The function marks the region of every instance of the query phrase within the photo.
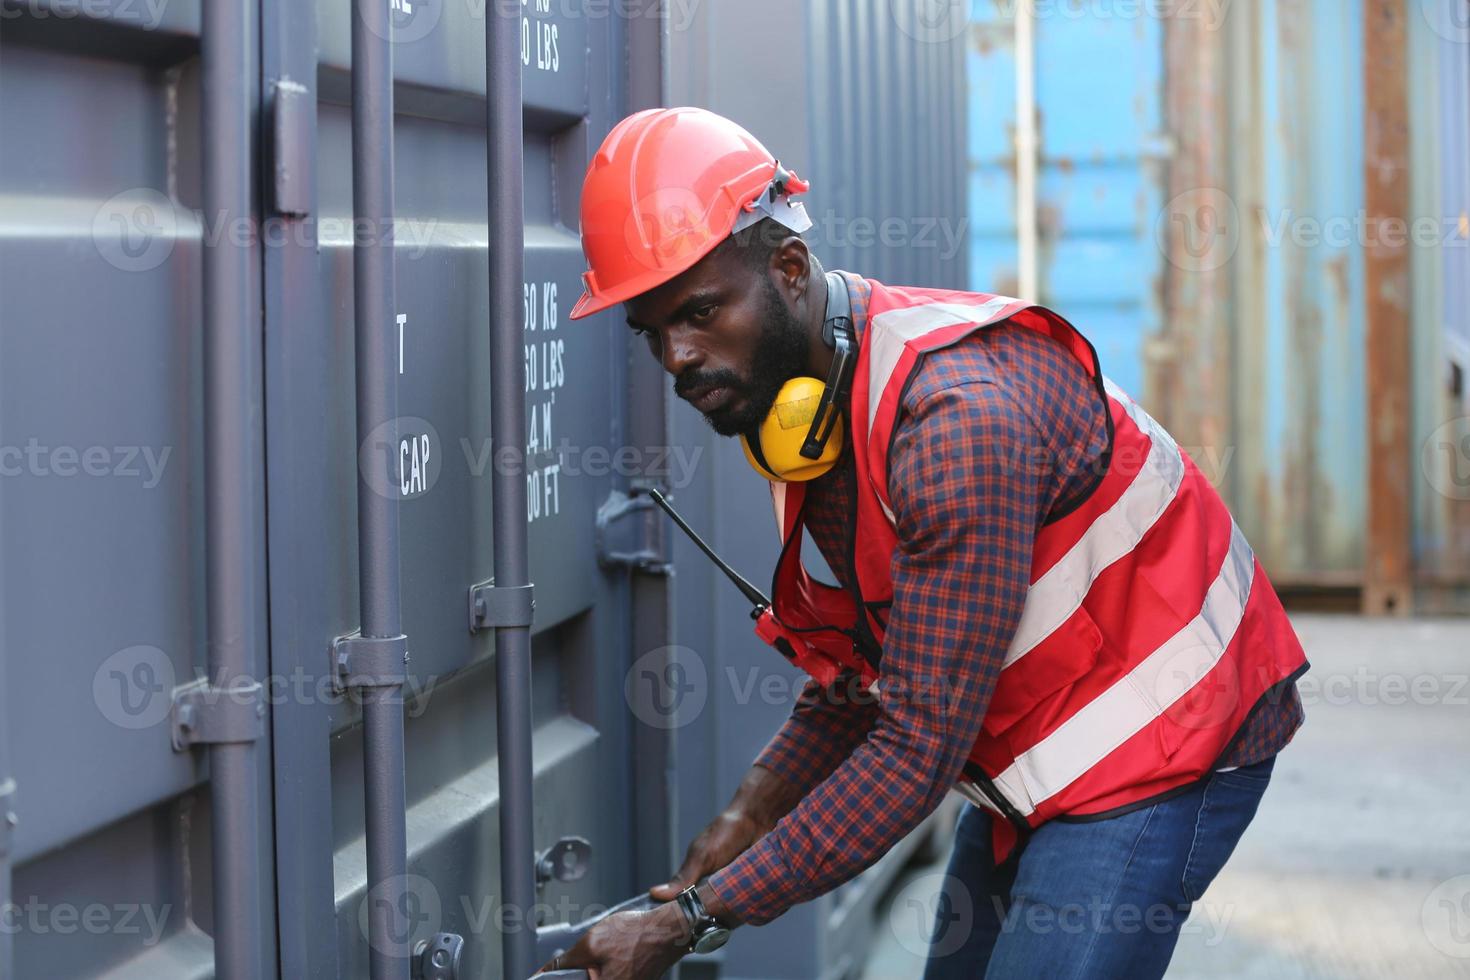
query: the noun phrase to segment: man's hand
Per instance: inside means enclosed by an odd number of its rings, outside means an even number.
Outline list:
[[[587,932],[572,949],[541,967],[541,972],[556,970],[586,969],[593,980],[658,980],[687,952],[689,933],[683,915],[674,903],[647,911],[625,912],[607,917]]]
[[[688,886],[725,867],[774,827],[777,821],[795,806],[801,797],[793,787],[772,771],[759,766],[753,766],[742,782],[730,804],[692,842],[678,871],[668,882],[650,888],[650,894],[655,900],[671,902]]]
[[[650,896],[659,901],[672,901],[689,885],[726,866],[746,850],[769,829],[758,824],[748,814],[727,810],[718,816],[690,844],[678,872],[667,882],[650,888]]]

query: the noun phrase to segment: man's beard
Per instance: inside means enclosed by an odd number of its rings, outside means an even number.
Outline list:
[[[768,415],[780,390],[787,381],[804,373],[807,359],[807,341],[801,324],[788,308],[769,278],[761,275],[765,287],[762,314],[762,330],[753,356],[750,377],[742,378],[730,369],[679,376],[675,390],[686,391],[699,387],[728,386],[739,403],[735,409],[723,408],[705,415],[705,420],[715,432],[722,436],[731,436],[754,431]]]

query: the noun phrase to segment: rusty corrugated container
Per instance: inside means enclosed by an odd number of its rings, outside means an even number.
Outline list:
[[[1413,406],[1413,554],[1416,582],[1422,606],[1434,609],[1466,609],[1470,604],[1467,567],[1470,563],[1470,23],[1452,0],[1436,0],[1425,7],[1426,16],[1410,23],[1410,42],[1417,55],[1411,60],[1410,103],[1415,109],[1412,148],[1415,172],[1425,175],[1412,186],[1414,213],[1436,217],[1440,244],[1413,267],[1413,362],[1419,369]]]
[[[986,2],[975,5],[968,53],[971,241],[970,287],[983,291],[1023,295],[1063,311],[1089,335],[1110,378],[1132,393],[1142,394],[1147,347],[1159,329],[1162,256],[1154,244],[1153,219],[1162,205],[1163,164],[1169,148],[1162,122],[1163,45],[1161,20],[1147,17],[1100,17],[1058,6]]]
[[[1167,26],[1171,129],[1177,146],[1160,240],[1167,252],[1166,325],[1150,392],[1181,439],[1214,450],[1222,464],[1221,488],[1277,584],[1286,590],[1360,592],[1373,609],[1411,608],[1409,566],[1465,577],[1464,551],[1438,549],[1445,523],[1417,462],[1428,419],[1444,419],[1446,363],[1434,311],[1455,277],[1435,275],[1455,229],[1443,219],[1432,148],[1438,121],[1418,106],[1450,101],[1463,112],[1465,92],[1432,77],[1439,57],[1464,58],[1464,45],[1443,45],[1430,4],[1400,12],[1396,36],[1377,7],[1303,0],[1232,6],[1218,31],[1197,19],[1173,19]],[[1376,184],[1371,178],[1388,171],[1402,175],[1398,184]],[[1400,95],[1386,86],[1400,75]]]
[[[1171,279],[1188,279],[1195,265],[1223,265],[1230,286],[1229,362],[1202,357],[1195,370],[1227,372],[1231,413],[1217,452],[1232,455],[1222,487],[1267,569],[1278,582],[1349,583],[1362,574],[1365,520],[1364,359],[1364,249],[1357,244],[1365,208],[1363,169],[1362,2],[1269,1],[1232,8],[1217,41],[1224,43],[1229,132],[1226,182],[1203,191],[1220,210],[1221,230],[1198,260],[1174,254]],[[1205,234],[1207,215],[1189,194],[1202,191],[1177,188],[1170,215],[1182,214],[1192,233]],[[1175,320],[1172,330],[1189,331],[1188,320]]]
[[[1470,33],[1456,0],[1377,4],[1356,0],[1263,0],[1257,3],[1110,7],[985,1],[974,4],[969,52],[971,288],[1033,296],[1067,314],[1096,342],[1105,372],[1140,397],[1170,428],[1222,492],[1276,582],[1286,590],[1365,597],[1369,609],[1452,606],[1468,580],[1470,452],[1464,377],[1470,360],[1470,173],[1467,116]]]

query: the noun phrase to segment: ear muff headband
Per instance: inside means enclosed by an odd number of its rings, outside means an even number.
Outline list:
[[[827,273],[828,301],[822,337],[835,354],[826,384],[813,377],[793,377],[781,388],[771,411],[755,432],[740,437],[748,462],[766,479],[781,482],[802,482],[812,480],[831,470],[840,455],[844,437],[842,417],[856,362],[849,293],[840,273]]]

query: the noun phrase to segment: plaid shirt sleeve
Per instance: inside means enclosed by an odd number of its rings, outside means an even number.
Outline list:
[[[891,494],[900,543],[891,568],[895,592],[886,635],[875,715],[864,741],[765,836],[709,883],[742,922],[762,925],[792,906],[825,893],[874,863],[936,808],[956,780],[976,736],[1026,595],[1032,546],[1040,515],[1051,501],[1043,499],[1046,482],[1014,463],[1046,448],[1041,432],[1007,388],[975,380],[925,391],[900,422],[892,452]]]
[[[804,794],[827,777],[865,737],[877,716],[877,704],[870,700],[860,701],[851,696],[851,691],[840,680],[828,687],[809,679],[791,715],[754,763],[773,771]]]

